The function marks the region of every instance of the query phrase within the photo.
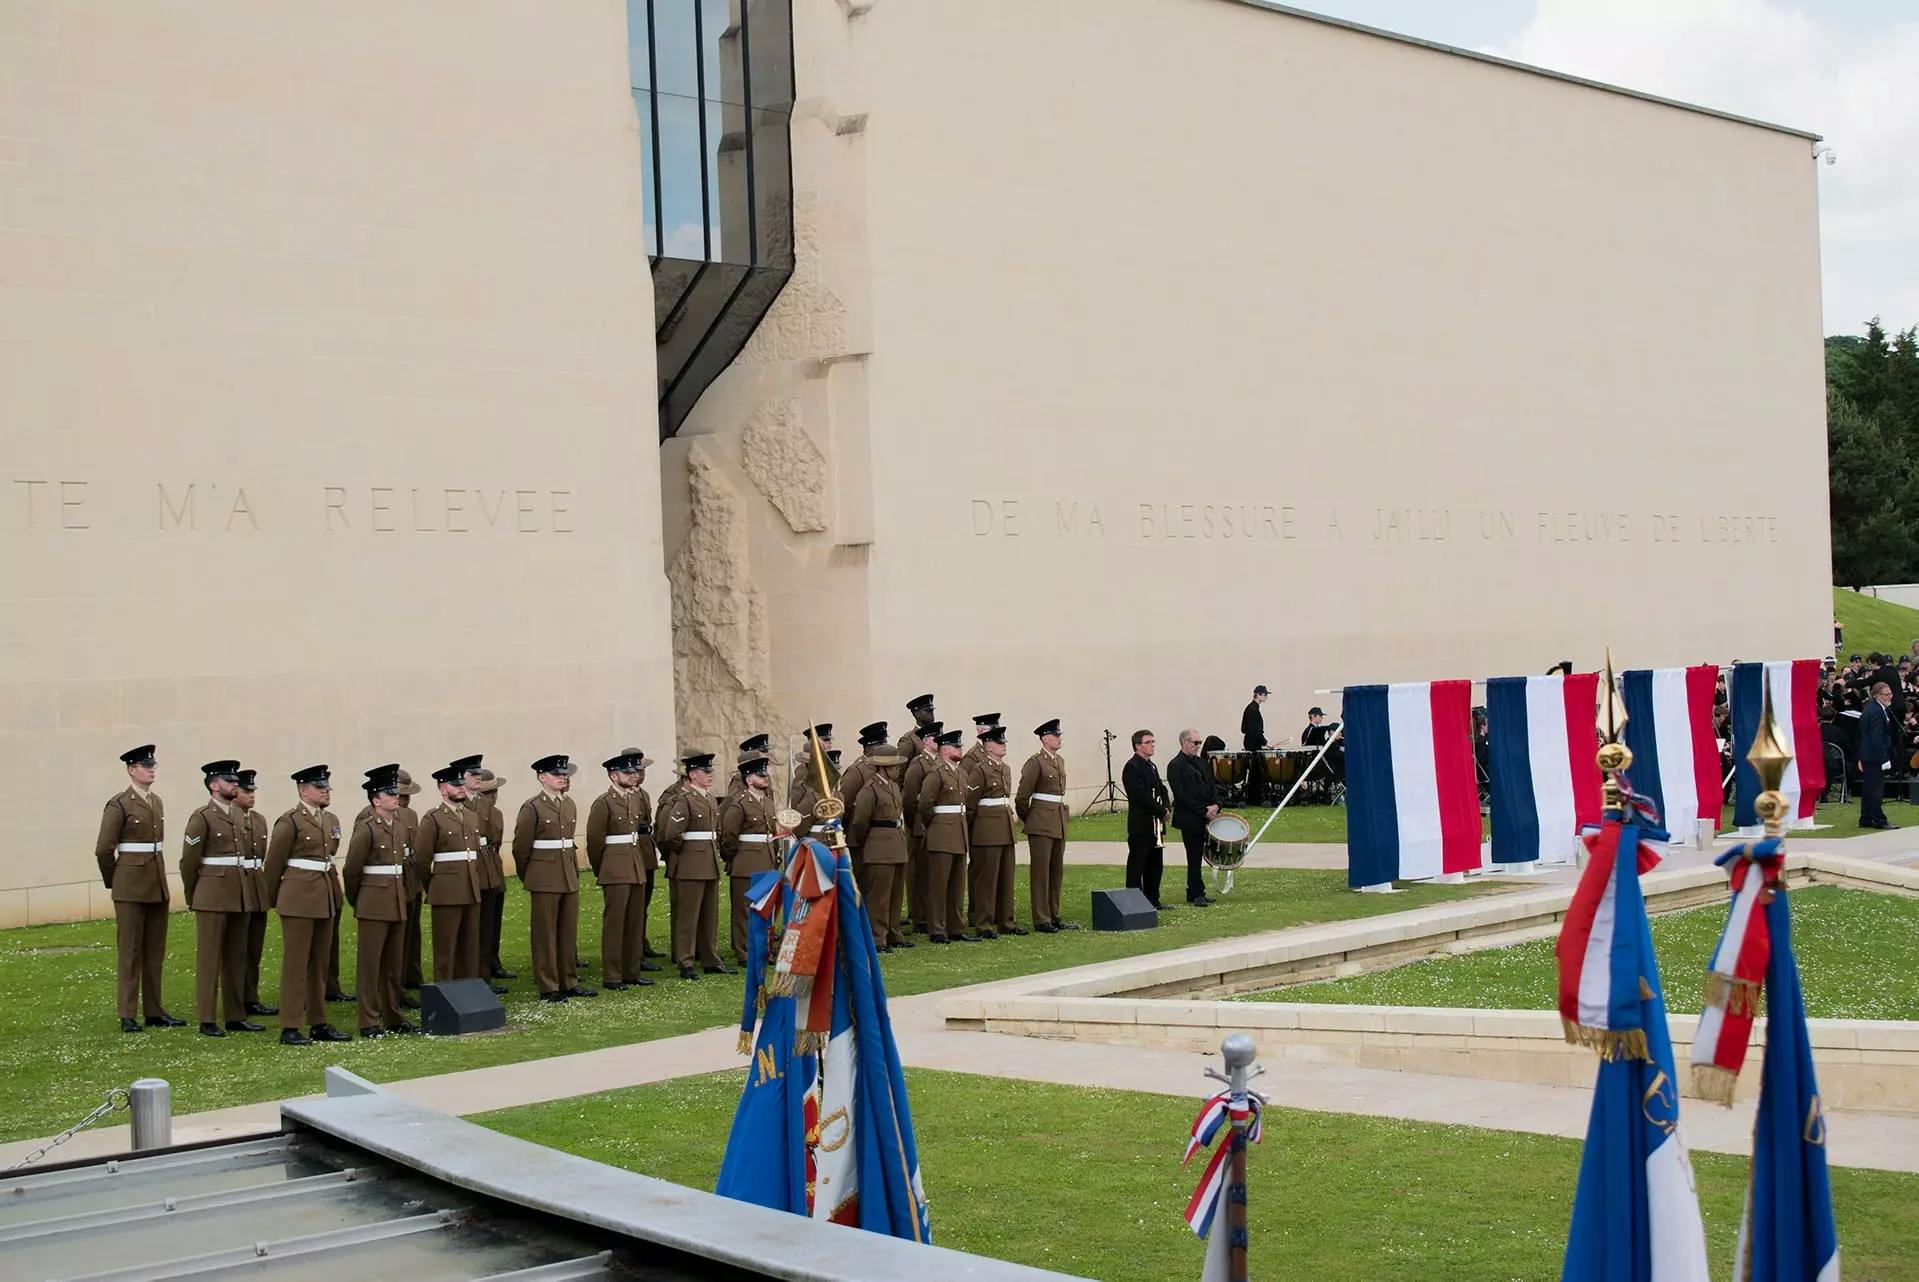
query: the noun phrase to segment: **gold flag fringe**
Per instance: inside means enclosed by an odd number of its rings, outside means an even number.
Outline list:
[[[736,1044],[737,1053],[742,1056],[749,1056],[752,1052],[752,1034],[746,1030],[740,1030]]]
[[[756,996],[756,1011],[759,1016],[764,1016],[768,999],[766,988],[763,984]]]
[[[808,1054],[822,1054],[826,1050],[828,1038],[826,1033],[815,1031],[801,1031],[795,1038],[795,1053],[803,1055]]]
[[[1724,975],[1715,971],[1708,971],[1703,992],[1706,1005],[1723,1007],[1728,1014],[1756,1018],[1763,1014],[1762,1005],[1763,986],[1757,982]]]
[[[1593,1050],[1604,1060],[1636,1059],[1649,1062],[1651,1058],[1644,1031],[1639,1029],[1625,1030],[1608,1030],[1589,1027],[1561,1016],[1565,1039],[1568,1043],[1587,1047]]]
[[[780,972],[770,976],[766,981],[762,996],[785,997],[795,995],[797,988],[797,977],[789,972]]]
[[[1692,1069],[1693,1094],[1700,1098],[1730,1107],[1732,1103],[1737,1083],[1737,1074],[1718,1065],[1706,1064],[1693,1064]]]

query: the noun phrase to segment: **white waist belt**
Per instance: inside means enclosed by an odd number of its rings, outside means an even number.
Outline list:
[[[240,867],[242,860],[238,857],[204,857],[201,862],[202,867]]]
[[[455,851],[453,852],[438,852],[433,855],[433,863],[450,862],[470,862],[478,859],[475,851]]]
[[[983,806],[1004,807],[1011,804],[1011,799],[1004,797],[993,797],[989,798],[980,798],[977,804]]]
[[[264,859],[254,858],[245,858],[240,861],[244,869],[257,871],[263,869],[264,863]]]
[[[401,875],[403,871],[403,866],[396,864],[388,865],[369,865],[361,868],[364,875],[396,876]]]
[[[536,850],[549,850],[572,849],[576,843],[570,839],[540,839],[533,841],[532,848]]]
[[[288,868],[308,871],[323,872],[330,871],[331,867],[330,861],[293,858],[288,861]]]
[[[1036,792],[1031,795],[1030,800],[1057,803],[1064,803],[1063,795]]]
[[[715,832],[708,830],[688,831],[681,835],[681,841],[699,841],[710,842],[715,839]]]
[[[615,834],[605,837],[605,844],[613,845],[637,844],[637,834]]]
[[[742,843],[752,843],[763,844],[772,841],[773,837],[768,834],[740,834],[738,840]]]
[[[965,814],[965,807],[962,805],[936,805],[933,809],[933,813],[938,814]]]
[[[116,845],[116,853],[157,853],[160,849],[160,843],[121,842]]]

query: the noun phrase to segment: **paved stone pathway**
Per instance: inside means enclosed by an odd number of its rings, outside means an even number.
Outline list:
[[[1031,976],[895,999],[890,1006],[902,1057],[909,1066],[1198,1098],[1212,1087],[1201,1074],[1211,1057],[1181,1051],[1049,1040],[945,1028],[938,1005],[960,993],[986,995],[1035,982]],[[1586,1089],[1523,1085],[1277,1059],[1258,1083],[1276,1105],[1315,1111],[1390,1117],[1578,1138],[1584,1134],[1591,1097]],[[648,1042],[390,1083],[387,1088],[425,1105],[462,1115],[608,1091],[691,1075],[742,1069],[734,1028],[728,1027]],[[1830,1113],[1831,1159],[1838,1165],[1919,1172],[1919,1119],[1880,1114]],[[1749,1103],[1729,1110],[1689,1099],[1684,1106],[1683,1137],[1694,1149],[1749,1153],[1753,1108]],[[271,1130],[278,1122],[277,1101],[182,1116],[174,1121],[176,1143]],[[61,1161],[125,1151],[128,1131],[122,1127],[84,1132],[59,1150]],[[9,1164],[33,1146],[30,1142],[0,1146],[0,1167]],[[1865,838],[1840,843],[1848,854],[1869,852],[1855,844]]]

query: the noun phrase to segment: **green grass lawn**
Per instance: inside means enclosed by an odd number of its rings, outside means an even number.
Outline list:
[[[1580,1150],[1577,1140],[1275,1108],[1267,1111],[1264,1140],[1249,1155],[1249,1260],[1254,1276],[1336,1282],[1550,1279],[1560,1268]],[[927,1070],[906,1073],[936,1244],[1116,1282],[1152,1282],[1198,1275],[1204,1247],[1182,1220],[1202,1159],[1182,1170],[1179,1161],[1197,1099],[1060,1086]],[[718,1074],[487,1114],[475,1119],[496,1130],[688,1186],[712,1189],[742,1078]],[[1912,1278],[1919,1255],[1919,1175],[1834,1168],[1832,1182],[1848,1279]],[[1693,1163],[1716,1276],[1729,1270],[1749,1165],[1744,1157],[1694,1153]],[[1209,1088],[1194,1057],[1195,1096]]]
[[[1875,650],[1897,656],[1907,654],[1914,639],[1919,639],[1919,610],[1867,596],[1836,586],[1833,590],[1834,616],[1842,625],[1844,636],[1841,658],[1853,653],[1868,654]]]
[[[146,1075],[170,1080],[177,1114],[318,1091],[322,1066],[336,1063],[379,1082],[546,1057],[681,1034],[738,1020],[742,1002],[742,979],[708,976],[690,984],[663,970],[659,985],[556,1006],[538,1002],[531,981],[527,896],[514,884],[507,898],[503,960],[520,975],[507,999],[507,1030],[466,1039],[391,1039],[312,1048],[279,1047],[275,1020],[264,1033],[205,1039],[192,1027],[122,1035],[115,1020],[113,924],[108,920],[0,931],[0,987],[11,999],[0,1005],[0,1141],[54,1133],[98,1102],[106,1089]],[[1086,930],[967,945],[922,946],[884,959],[889,992],[903,996],[1299,924],[1365,916],[1456,898],[1488,888],[1424,888],[1393,898],[1350,894],[1339,871],[1246,870],[1220,907],[1171,911],[1154,932],[1096,933]],[[165,992],[170,1011],[193,1021],[193,924],[187,914],[171,917]],[[1069,918],[1086,922],[1091,891],[1124,883],[1116,866],[1068,866],[1063,896]],[[581,891],[582,982],[597,986],[600,896],[588,879]],[[278,921],[270,923],[263,978],[268,1003],[275,1005],[279,970]],[[348,914],[342,978],[352,987],[354,921]],[[652,936],[665,946],[666,904],[656,899]],[[337,1004],[330,1011],[336,1028],[353,1029],[354,1008]],[[1017,877],[1021,920],[1026,920],[1026,876]],[[719,933],[725,951],[728,930],[724,900]]]
[[[1814,886],[1791,892],[1794,948],[1800,967],[1809,1017],[1919,1021],[1919,992],[1910,981],[1919,970],[1919,899],[1827,886]],[[1556,1005],[1556,963],[1551,938],[1454,957],[1416,962],[1390,970],[1249,995],[1242,1000],[1406,1006],[1551,1009]],[[1653,917],[1652,928],[1668,1008],[1677,1014],[1700,1011],[1703,974],[1725,920],[1726,908],[1715,906]]]

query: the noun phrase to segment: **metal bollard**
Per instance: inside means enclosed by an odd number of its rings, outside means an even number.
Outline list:
[[[129,1092],[129,1106],[131,1122],[132,1149],[138,1151],[169,1147],[172,1142],[171,1128],[172,1118],[170,1085],[165,1079],[143,1078],[132,1083]]]

